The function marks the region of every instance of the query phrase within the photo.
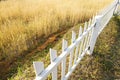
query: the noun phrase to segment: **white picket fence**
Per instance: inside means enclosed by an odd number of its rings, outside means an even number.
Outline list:
[[[91,19],[87,22],[85,22],[84,29],[81,28],[83,27],[80,27],[79,32],[79,34],[77,38],[76,39],[76,34],[73,30],[72,33],[72,38],[71,45],[68,46],[68,42],[64,39],[63,38],[62,47],[62,52],[58,57],[57,55],[57,51],[52,49],[50,49],[50,53],[51,63],[48,67],[44,69],[44,65],[43,62],[33,62],[34,70],[35,68],[36,78],[34,79],[39,80],[45,80],[51,72],[52,74],[52,80],[57,80],[58,78],[57,73],[58,73],[57,69],[60,64],[61,66],[61,80],[67,80],[72,73],[75,69],[78,64],[79,64],[81,60],[84,56],[86,53],[90,55],[93,53],[94,48],[97,38],[106,25],[109,21],[113,15],[114,13],[117,9],[118,3],[119,5],[119,0],[114,0],[116,1],[112,1],[114,2],[109,6],[96,16]],[[69,57],[69,62],[66,62],[66,59],[68,55]],[[69,63],[68,68],[68,69],[66,67],[66,63]],[[67,73],[66,70],[66,68],[67,69]]]

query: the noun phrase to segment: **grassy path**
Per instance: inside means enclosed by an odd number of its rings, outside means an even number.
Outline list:
[[[94,52],[92,56],[86,56],[86,57],[80,64],[77,68],[72,75],[69,80],[79,80],[77,79],[82,80],[120,80],[120,17],[118,18],[119,17],[114,17],[103,31],[100,35],[97,41]]]

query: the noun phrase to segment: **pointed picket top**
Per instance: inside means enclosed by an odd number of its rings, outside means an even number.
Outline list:
[[[91,24],[93,24],[94,20],[94,15],[92,18]]]
[[[67,49],[68,45],[68,42],[64,39],[63,38],[62,47],[62,52],[63,52]]]
[[[72,43],[74,43],[76,39],[76,34],[73,30],[72,32]]]
[[[50,48],[50,53],[51,63],[54,62],[54,61],[57,57],[57,51],[53,49]]]
[[[43,62],[33,62],[33,65],[35,70],[36,76],[40,75],[40,72],[41,74],[44,69],[44,65]]]
[[[88,23],[88,27],[90,27],[92,20],[90,19]]]
[[[98,12],[96,12],[95,16],[99,15],[98,14]]]
[[[95,16],[93,16],[92,21],[92,25],[95,21]]]
[[[84,27],[84,33],[86,31],[87,27],[87,22],[85,22]]]
[[[82,34],[82,26],[80,26],[79,31],[79,36],[78,36],[79,38]]]

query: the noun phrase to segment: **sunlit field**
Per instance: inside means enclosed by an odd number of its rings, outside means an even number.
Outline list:
[[[37,45],[38,42],[42,39],[60,30],[67,29],[65,28],[71,27],[77,24],[88,20],[89,19],[99,11],[109,4],[114,0],[8,0],[6,1],[1,1],[0,4],[0,60],[9,59],[24,53],[24,51],[27,51]]]

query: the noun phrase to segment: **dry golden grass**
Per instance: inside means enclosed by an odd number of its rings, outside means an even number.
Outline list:
[[[38,38],[40,38],[42,36],[47,36],[61,29],[78,24],[80,22],[82,22],[88,19],[93,15],[104,7],[108,4],[112,2],[114,0],[9,0],[7,1],[1,1],[0,4],[0,60],[4,58],[9,58],[18,55],[24,51],[27,50],[33,46],[37,44]]]

